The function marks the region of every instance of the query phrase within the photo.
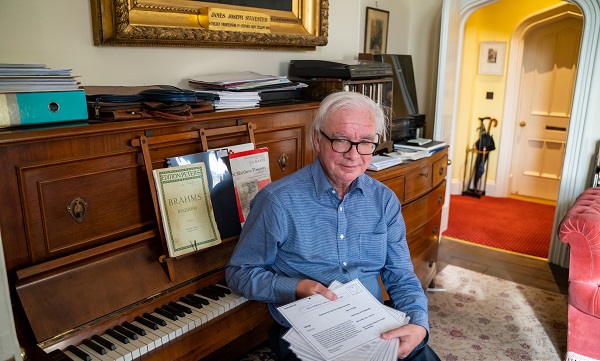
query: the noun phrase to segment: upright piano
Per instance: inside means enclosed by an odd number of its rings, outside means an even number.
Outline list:
[[[141,150],[131,144],[134,139],[255,123],[254,137],[257,147],[268,147],[272,180],[276,180],[297,170],[312,160],[314,156],[308,134],[318,103],[302,103],[291,105],[235,111],[200,114],[188,121],[152,119],[99,124],[77,123],[26,129],[3,129],[0,133],[0,226],[13,315],[19,341],[29,360],[221,360],[234,359],[266,339],[266,332],[272,321],[265,304],[244,299],[229,290],[224,282],[223,268],[235,246],[238,237],[225,238],[220,245],[174,260],[172,274],[160,260],[164,254]],[[150,148],[153,169],[163,167],[165,158],[201,151],[198,139],[186,139]],[[209,149],[247,142],[246,133],[229,133],[208,139]]]

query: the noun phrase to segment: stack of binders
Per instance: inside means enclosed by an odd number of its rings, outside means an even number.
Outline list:
[[[71,69],[54,69],[48,68],[43,64],[0,64],[0,128],[53,123],[57,123],[86,120],[88,119],[85,94],[83,90],[79,89],[77,82],[71,74]]]

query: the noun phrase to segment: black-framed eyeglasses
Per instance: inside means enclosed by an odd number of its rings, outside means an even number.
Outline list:
[[[320,132],[327,140],[331,142],[332,148],[335,152],[340,153],[345,153],[349,152],[352,148],[352,146],[356,146],[357,152],[362,155],[368,155],[373,154],[378,145],[378,142],[368,142],[364,141],[360,142],[353,142],[346,139],[332,139],[327,136],[321,129]]]

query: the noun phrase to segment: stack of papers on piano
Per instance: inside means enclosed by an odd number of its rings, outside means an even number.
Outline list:
[[[27,92],[50,91],[61,91],[74,90],[78,89],[78,83],[75,78],[71,73],[72,69],[55,69],[49,68],[44,64],[20,64],[0,63],[0,92]]]
[[[370,163],[367,169],[370,170],[377,171],[391,167],[395,165],[403,163],[403,159],[399,157],[393,157],[386,155],[374,155],[372,158]]]
[[[302,360],[361,360],[396,361],[399,344],[398,338],[390,340],[384,340],[380,337],[381,333],[408,324],[409,318],[402,312],[386,306],[375,299],[359,280],[356,279],[347,283],[334,282],[329,288],[335,292],[338,297],[337,301],[331,301],[320,295],[311,296],[277,308],[293,327],[282,337],[290,343],[290,349]]]

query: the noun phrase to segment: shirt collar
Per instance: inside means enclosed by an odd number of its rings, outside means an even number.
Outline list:
[[[324,171],[318,157],[311,163],[309,167],[312,175],[315,187],[316,192],[316,196],[319,197],[325,192],[333,190],[333,187],[325,175]],[[349,193],[353,192],[356,188],[361,194],[365,194],[363,188],[365,184],[364,177],[369,177],[362,173],[358,178],[353,181],[348,192]]]

